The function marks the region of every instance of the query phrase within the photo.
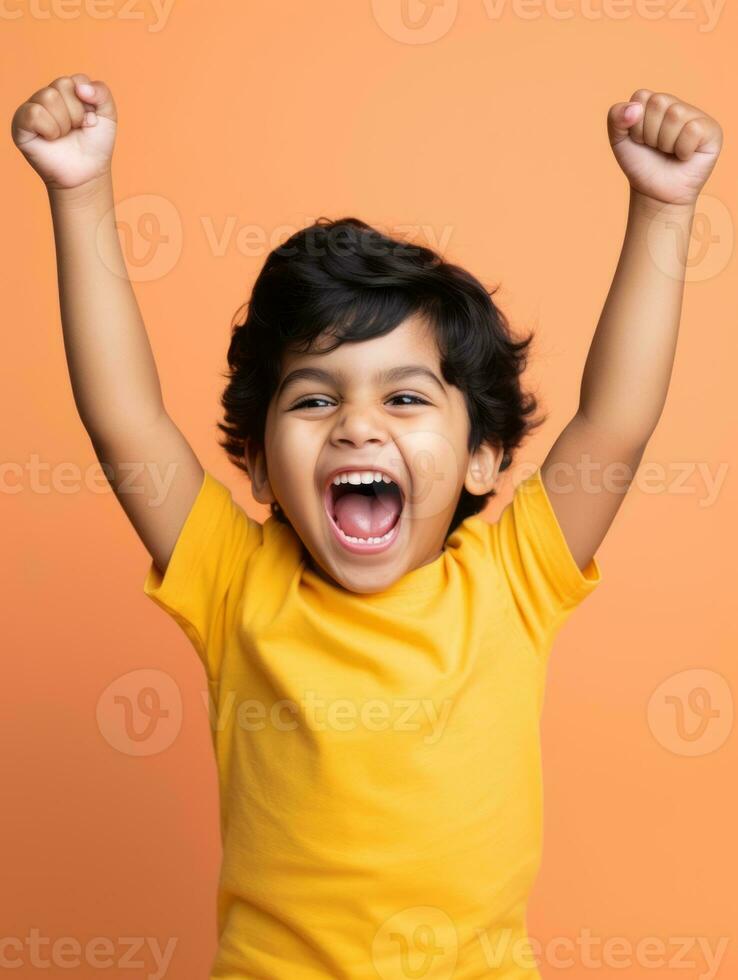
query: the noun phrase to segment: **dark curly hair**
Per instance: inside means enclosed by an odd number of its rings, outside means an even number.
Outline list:
[[[430,248],[389,238],[359,219],[349,217],[337,220],[322,217],[272,250],[255,282],[250,300],[236,312],[228,353],[228,383],[221,397],[225,420],[216,424],[227,438],[219,443],[235,466],[245,471],[244,451],[248,440],[263,448],[267,410],[280,379],[282,353],[286,349],[307,353],[320,334],[336,340],[325,353],[345,342],[365,341],[388,333],[413,314],[421,314],[434,327],[443,378],[463,392],[470,420],[468,448],[471,453],[485,440],[503,451],[502,470],[510,465],[512,453],[533,428],[545,420],[529,418],[539,406],[536,398],[520,388],[532,334],[515,341],[506,319],[482,284],[463,268],[447,262]],[[496,491],[474,496],[463,487],[447,536],[467,517],[479,513]],[[273,516],[285,523],[290,523],[277,503],[270,504]]]

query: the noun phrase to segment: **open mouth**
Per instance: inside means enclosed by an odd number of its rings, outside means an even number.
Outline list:
[[[339,541],[350,551],[364,553],[375,553],[389,547],[397,537],[404,503],[402,488],[387,474],[379,471],[345,471],[334,476],[326,487],[324,502],[334,532]]]

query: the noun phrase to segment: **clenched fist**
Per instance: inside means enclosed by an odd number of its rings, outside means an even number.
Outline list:
[[[58,77],[46,87],[40,89],[18,107],[12,119],[11,130],[14,142],[49,188],[75,188],[109,172],[117,124],[116,108],[108,87],[101,81],[92,82],[85,73]]]
[[[626,175],[632,188],[641,194],[665,204],[690,205],[694,203],[715,165],[722,146],[723,134],[719,123],[700,109],[667,93],[654,93],[647,89],[638,89],[627,103],[617,103],[610,108],[607,119],[609,140],[618,163]]]

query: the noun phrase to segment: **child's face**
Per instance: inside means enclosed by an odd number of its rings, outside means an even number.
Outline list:
[[[463,486],[476,495],[490,491],[496,478],[503,453],[485,444],[472,455],[467,449],[470,424],[463,393],[442,378],[438,348],[432,328],[415,316],[382,337],[356,343],[343,343],[330,353],[284,354],[280,383],[267,411],[264,452],[251,450],[246,457],[255,498],[264,504],[276,500],[312,557],[318,571],[349,590],[362,593],[382,591],[407,572],[439,557]],[[342,471],[386,473],[397,486],[382,482],[335,486],[332,478]],[[381,376],[405,369],[403,376]],[[348,541],[341,528],[359,541]],[[295,375],[306,370],[322,374]]]

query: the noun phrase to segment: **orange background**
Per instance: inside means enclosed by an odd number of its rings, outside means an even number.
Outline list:
[[[738,743],[732,720],[736,645],[735,617],[735,262],[732,247],[738,121],[734,87],[738,8],[728,3],[711,31],[701,2],[664,0],[661,19],[648,19],[640,3],[569,0],[506,8],[497,19],[493,0],[446,1],[417,29],[401,21],[401,0],[256,3],[179,2],[159,30],[154,7],[115,0],[111,20],[95,18],[92,4],[18,3],[0,16],[2,103],[7,135],[0,146],[4,192],[2,254],[4,317],[2,369],[4,597],[0,936],[25,938],[34,926],[49,939],[135,936],[178,940],[167,978],[204,978],[215,951],[215,897],[220,854],[215,770],[203,697],[205,676],[184,634],[141,592],[149,558],[102,476],[72,399],[59,319],[52,231],[44,187],[11,143],[9,125],[15,106],[59,75],[82,71],[111,85],[120,117],[113,168],[116,201],[152,194],[166,252],[146,270],[146,241],[135,242],[126,255],[158,365],[167,407],[203,461],[254,517],[266,516],[215,440],[230,323],[271,247],[316,217],[356,215],[390,233],[435,245],[486,283],[517,328],[538,330],[528,382],[537,388],[550,419],[521,451],[487,517],[493,520],[510,497],[518,466],[541,461],[577,405],[581,369],[615,268],[625,222],[628,187],[606,144],[605,112],[640,86],[674,93],[719,118],[727,137],[696,234],[672,385],[662,419],[642,461],[664,467],[663,489],[649,493],[636,482],[598,553],[604,581],[561,631],[551,657],[542,727],[545,792],[544,859],[529,905],[529,933],[543,945],[543,977],[589,977],[593,971],[576,951],[568,969],[545,961],[553,939],[590,936],[630,943],[595,972],[604,979],[624,975],[616,966],[631,949],[628,977],[674,977],[680,936],[728,942],[718,974],[709,974],[693,943],[677,975],[733,977],[738,973],[735,822]],[[181,704],[181,726],[170,744],[150,755],[130,755],[115,743],[121,712],[105,689],[123,675],[142,669],[166,673]],[[664,942],[669,969],[636,962],[635,945],[649,937]],[[706,507],[705,471],[724,481],[715,501]],[[121,974],[151,976],[151,956]],[[88,964],[72,972],[85,980],[102,973]],[[28,475],[34,462],[47,466],[39,485]],[[68,977],[71,971],[57,965],[43,976]],[[412,0],[408,13],[421,18],[423,6]]]

